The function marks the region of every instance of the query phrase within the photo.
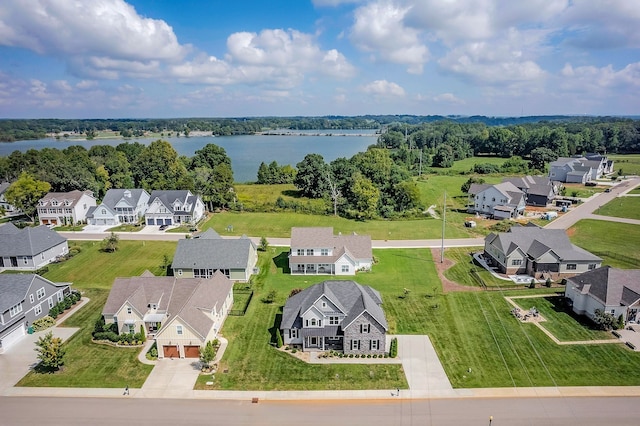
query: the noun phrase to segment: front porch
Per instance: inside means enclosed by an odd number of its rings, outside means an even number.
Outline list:
[[[305,263],[303,264],[295,264],[291,269],[291,274],[312,275],[335,275],[335,264]]]
[[[343,346],[344,336],[339,334],[339,327],[335,326],[331,326],[327,327],[314,329],[302,329],[303,351],[330,351],[328,350],[343,351]]]

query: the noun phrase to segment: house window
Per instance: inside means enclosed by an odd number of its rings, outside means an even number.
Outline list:
[[[379,346],[380,344],[379,340],[371,340],[370,343],[370,350],[379,350]]]
[[[566,269],[569,270],[575,270],[577,269],[577,265],[575,264],[567,264]]]
[[[323,301],[322,303],[322,307],[325,308],[327,307],[327,303]]]
[[[34,301],[34,295],[32,294],[31,293],[29,297],[30,303],[32,303],[33,305]]]
[[[321,249],[321,256],[328,256],[329,254],[329,249]]]
[[[361,324],[360,328],[360,332],[363,333],[369,333],[370,331],[370,324]]]
[[[63,300],[63,294],[62,290],[61,290],[57,292],[57,298],[59,302]]]
[[[53,297],[50,297],[48,300],[48,306],[50,310],[54,305]]]
[[[314,254],[314,249],[307,249],[306,251],[306,255],[309,256],[313,256]]]
[[[101,209],[101,213],[102,215],[106,215],[106,209],[102,208],[104,209]]]
[[[311,326],[316,326],[317,323],[315,318],[312,318],[311,321]]]
[[[339,323],[339,317],[335,316],[330,316],[329,319],[329,325],[338,325]]]
[[[176,331],[177,335],[182,335],[183,333],[183,329],[182,325],[177,325],[176,327]]]
[[[44,260],[45,256],[44,257],[44,252],[42,252],[41,255],[41,259]]]
[[[341,270],[344,274],[344,272],[349,272],[349,265],[343,265],[341,266]]]
[[[304,256],[304,249],[297,249],[297,255],[300,256]]]
[[[360,350],[360,340],[351,340],[351,350]]]
[[[26,265],[28,262],[28,257],[26,256],[24,256],[23,259],[24,264]]]
[[[37,291],[36,295],[38,300],[42,299],[45,295],[45,288],[43,287],[38,290]]]
[[[127,314],[131,314],[132,313],[132,309],[131,307],[127,307]]]
[[[513,259],[511,263],[513,267],[514,266],[518,266],[522,265],[522,259]]]
[[[22,312],[22,305],[19,303],[10,308],[10,316],[13,317],[21,312]]]
[[[178,275],[181,276],[182,274],[182,269],[179,269],[178,271]]]
[[[589,270],[597,269],[595,268],[597,267],[596,264],[589,264],[588,267]]]
[[[42,309],[40,304],[39,304],[35,306],[34,311],[34,315],[38,316],[39,315],[42,313]]]
[[[289,332],[289,337],[292,339],[297,339],[299,335],[298,333],[298,329],[290,329]]]

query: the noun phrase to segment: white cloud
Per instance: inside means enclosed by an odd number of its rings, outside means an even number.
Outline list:
[[[350,4],[363,2],[363,0],[312,0],[313,5],[316,7],[334,7],[339,6],[345,4]]]
[[[466,103],[464,100],[457,97],[454,94],[450,93],[444,93],[437,95],[432,98],[434,102],[442,103],[458,105],[463,105]]]
[[[561,71],[562,82],[561,86],[563,90],[570,91],[584,92],[600,96],[610,95],[612,89],[636,96],[640,96],[640,62],[636,62],[616,71],[611,64],[604,67],[586,66],[573,67],[571,64],[567,63]]]
[[[365,93],[370,94],[381,97],[401,97],[405,96],[405,92],[403,88],[394,82],[390,82],[386,80],[377,80],[372,82],[361,87],[361,91]]]
[[[360,49],[369,52],[373,52],[374,56],[389,62],[407,65],[410,73],[421,73],[423,64],[427,62],[429,55],[428,47],[420,40],[420,31],[406,26],[403,22],[411,7],[401,7],[389,0],[383,0],[362,6],[355,11],[355,21],[350,34],[350,40]]]

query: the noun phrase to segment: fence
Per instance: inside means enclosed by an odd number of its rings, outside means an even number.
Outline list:
[[[229,311],[229,316],[244,316],[252,299],[253,295],[253,290],[247,289],[234,289],[234,307],[239,306],[242,308],[240,309],[233,309]]]
[[[628,263],[636,266],[640,266],[640,259],[628,256],[626,256],[616,252],[606,251],[601,251],[599,252],[592,252],[594,255],[602,257],[608,257]]]

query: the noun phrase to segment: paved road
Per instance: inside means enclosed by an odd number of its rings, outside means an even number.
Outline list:
[[[596,195],[586,202],[572,209],[566,214],[554,220],[544,227],[548,229],[568,229],[581,219],[587,219],[600,207],[606,204],[620,195],[640,184],[640,177],[636,177],[622,182],[612,187],[609,193],[604,192]]]
[[[44,424],[53,426],[134,424],[143,426],[208,425],[276,425],[280,426],[341,424],[353,426],[391,425],[395,426],[422,425],[452,426],[467,425],[487,425],[492,415],[492,426],[556,425],[569,426],[636,425],[640,398],[619,397],[601,398],[492,398],[469,400],[437,400],[345,401],[341,403],[315,402],[259,402],[241,401],[132,399],[121,395],[116,398],[0,398],[0,425],[23,425]]]

